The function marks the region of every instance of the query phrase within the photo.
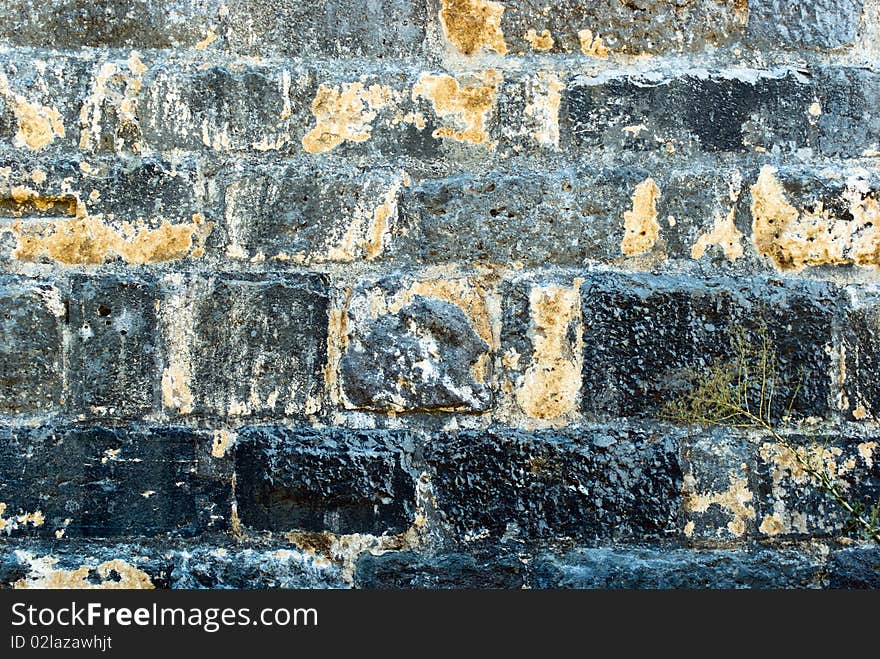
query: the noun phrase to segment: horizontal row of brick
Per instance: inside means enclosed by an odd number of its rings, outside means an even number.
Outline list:
[[[792,410],[796,417],[873,419],[880,408],[878,327],[880,313],[876,295],[823,283],[760,279],[708,279],[593,272],[525,278],[498,283],[494,291],[478,278],[430,279],[410,271],[362,281],[349,292],[333,292],[325,275],[288,273],[192,275],[170,274],[158,280],[130,275],[76,276],[51,282],[16,276],[0,277],[0,321],[5,339],[0,347],[0,409],[4,414],[68,413],[87,417],[139,418],[162,412],[171,416],[303,418],[345,408],[388,412],[485,412],[511,401],[519,387],[533,387],[528,397],[564,399],[560,412],[545,414],[537,402],[530,414],[545,418],[579,413],[590,419],[656,415],[666,403],[686,393],[699,375],[737,355],[736,337],[758,349],[766,336],[780,361],[775,378],[777,400],[785,402],[797,391]],[[330,335],[328,318],[336,296],[348,297],[345,323]],[[500,340],[496,345],[488,298],[500,299]],[[545,303],[569,305],[557,323],[537,306]]]
[[[478,0],[380,0],[353,6],[344,0],[307,4],[262,0],[137,1],[107,0],[96,2],[53,0],[36,5],[30,0],[12,0],[0,12],[0,44],[51,47],[108,46],[150,48],[192,48],[211,34],[218,40],[204,45],[250,55],[321,56],[415,56],[429,53],[428,36],[440,32],[442,18],[450,29],[450,40],[465,54],[475,52],[484,43],[496,52],[524,53],[532,51],[526,32],[550,30],[553,45],[540,47],[551,52],[580,52],[579,30],[593,29],[614,52],[635,53],[683,52],[742,43],[761,49],[832,49],[851,44],[857,38],[864,1],[860,0],[722,0],[633,1],[607,0],[560,0],[550,13],[544,6],[522,0],[507,0],[501,3]]]
[[[10,229],[18,221],[20,236],[51,236],[82,211],[122,236],[139,222],[154,232],[163,223],[192,224],[194,214],[204,218],[205,254],[218,270],[258,259],[274,268],[313,263],[364,261],[406,264],[483,263],[534,265],[579,265],[589,262],[626,263],[622,245],[627,232],[624,216],[633,209],[635,191],[651,178],[657,191],[641,214],[646,227],[656,221],[657,237],[644,253],[657,262],[667,259],[684,264],[701,264],[746,272],[772,272],[778,264],[759,254],[753,239],[754,203],[764,201],[749,189],[758,182],[764,163],[752,159],[735,162],[719,161],[678,168],[654,161],[637,165],[553,167],[540,171],[525,166],[420,178],[388,165],[365,170],[339,162],[314,163],[298,159],[281,165],[256,162],[206,163],[196,158],[113,160],[45,157],[34,161],[7,154],[0,162],[0,266],[7,266],[19,257],[51,263],[55,258],[70,266],[122,260],[114,250],[77,249],[76,239],[68,251],[18,254],[19,241]],[[800,235],[815,214],[826,213],[825,235],[817,228],[818,245],[832,243],[847,255],[843,226],[866,230],[854,217],[878,198],[880,179],[871,168],[829,163],[823,167],[790,164],[774,168],[769,179],[780,187],[772,202],[788,206],[768,211],[786,219],[789,212],[799,217],[781,230],[782,239],[805,245],[807,238]],[[695,255],[694,248],[702,236],[712,235],[719,220],[731,221],[726,234]],[[800,250],[818,263],[832,261],[833,247]],[[179,252],[171,267],[200,264]],[[863,205],[854,207],[854,195]]]
[[[92,541],[53,543],[18,540],[14,550],[0,554],[0,587],[43,587],[48,576],[38,568],[49,557],[58,580],[81,586],[107,587],[146,579],[153,588],[193,589],[210,588],[378,588],[382,589],[469,588],[605,588],[774,589],[810,588],[855,589],[880,587],[880,550],[873,548],[837,548],[825,554],[800,548],[776,549],[717,549],[689,550],[676,548],[628,546],[582,548],[565,553],[540,550],[525,553],[521,546],[499,546],[468,551],[423,552],[391,551],[377,555],[365,550],[356,562],[351,578],[346,578],[340,565],[294,549],[288,544],[177,542],[100,543]]]
[[[75,150],[129,154],[183,150],[285,155],[336,155],[371,163],[398,156],[433,164],[451,156],[481,161],[500,161],[518,153],[614,154],[623,152],[691,155],[763,151],[790,154],[808,151],[817,156],[856,157],[880,147],[880,121],[875,108],[880,76],[869,69],[851,66],[707,69],[620,70],[591,76],[578,71],[474,70],[453,74],[443,70],[379,65],[344,68],[303,62],[273,63],[231,60],[206,62],[146,53],[134,62],[125,52],[114,58],[46,53],[30,56],[14,51],[0,54],[0,70],[5,72],[8,87],[0,97],[0,140],[11,145],[19,129],[15,113],[21,99],[52,119],[52,125],[29,145],[42,151]],[[418,85],[423,76],[437,76],[443,86]]]
[[[365,550],[358,558],[351,577],[346,578],[340,565],[294,549],[289,544],[180,542],[154,544],[144,540],[125,544],[88,541],[57,543],[18,540],[13,551],[0,553],[0,587],[44,587],[48,575],[38,567],[50,557],[57,580],[80,586],[107,587],[144,580],[155,588],[190,589],[213,588],[378,588],[382,589],[469,588],[607,588],[687,588],[691,589],[804,588],[879,588],[880,550],[872,548],[837,548],[825,554],[800,548],[776,549],[685,549],[635,546],[589,547],[563,553],[540,550],[525,553],[521,546],[501,546],[465,551],[391,551],[377,555]]]
[[[847,515],[766,439],[661,426],[632,426],[620,424],[528,432],[502,428],[437,432],[426,436],[412,431],[249,425],[230,435],[169,426],[75,426],[3,427],[0,431],[0,500],[4,535],[56,539],[166,536],[194,537],[233,530],[240,535],[302,531],[309,545],[332,545],[335,535],[358,533],[401,535],[414,524],[464,545],[508,539],[528,543],[567,539],[646,542],[662,540],[699,545],[747,541],[835,537],[849,531]],[[839,435],[830,441],[802,434],[790,440],[808,452],[825,451],[824,462],[852,502],[875,501],[880,491],[880,447],[867,435]],[[417,479],[430,488],[431,511],[417,524]]]

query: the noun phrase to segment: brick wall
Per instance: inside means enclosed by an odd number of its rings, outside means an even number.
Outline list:
[[[546,4],[516,0],[371,0],[367,2],[9,0],[0,7],[0,581],[6,586],[247,587],[878,587],[879,552],[848,537],[844,517],[760,434],[670,425],[659,418],[662,405],[682,394],[684,377],[726,359],[733,334],[767,332],[782,356],[805,375],[794,401],[795,441],[827,454],[855,497],[880,495],[880,287],[880,73],[880,1],[868,0],[563,0]]]

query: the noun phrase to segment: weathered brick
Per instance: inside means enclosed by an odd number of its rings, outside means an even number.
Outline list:
[[[523,587],[525,569],[523,563],[515,554],[502,552],[485,555],[457,553],[425,556],[412,552],[390,552],[377,556],[367,552],[359,558],[355,575],[356,588],[370,589],[519,589]]]
[[[865,150],[876,148],[880,124],[870,105],[880,82],[874,73],[852,68],[817,68],[803,72],[794,70],[766,71],[722,71],[710,73],[686,72],[673,76],[613,75],[594,78],[576,77],[568,83],[561,103],[560,118],[563,150],[594,151],[598,149],[633,151],[664,151],[690,155],[703,152],[743,153],[755,150],[790,153],[809,148],[816,154],[858,158]]]
[[[825,490],[816,478],[811,477],[789,449],[771,439],[761,443],[758,452],[758,486],[756,494],[759,530],[764,537],[812,537],[850,532],[858,537],[862,527],[851,527],[851,517]],[[865,504],[870,514],[870,507],[880,501],[880,443],[872,437],[856,437],[793,436],[788,439],[799,456],[814,468],[825,473],[836,485],[851,504]]]
[[[532,566],[531,588],[622,589],[777,589],[816,588],[822,585],[821,572],[823,565],[821,558],[798,550],[714,550],[694,551],[677,549],[619,548],[587,548],[573,551],[561,557],[547,556],[536,560]]]
[[[160,48],[193,46],[204,38],[208,29],[216,19],[221,2],[217,0],[122,0],[53,0],[37,3],[32,0],[9,0],[0,9],[0,41],[13,46],[40,46],[56,48],[76,48],[82,46],[98,46]]]
[[[212,243],[215,223],[205,218],[203,200],[195,193],[199,174],[194,160],[184,158],[173,164],[160,158],[132,159],[124,163],[106,159],[82,160],[78,157],[42,157],[37,161],[8,156],[0,158],[0,167],[8,167],[8,174],[0,185],[0,213],[7,217],[10,240],[8,248],[0,251],[0,258],[74,265],[95,265],[107,262],[122,262],[132,264],[161,263],[203,255],[206,244]]]
[[[711,432],[695,433],[682,442],[683,482],[683,533],[686,539],[695,543],[727,542],[733,540],[744,540],[755,536],[759,522],[757,518],[758,498],[756,491],[756,446],[746,438],[723,429]]]
[[[591,418],[658,414],[666,404],[691,391],[698,377],[716,364],[732,363],[738,340],[753,350],[761,350],[764,335],[777,358],[773,415],[781,414],[797,391],[792,409],[795,415],[826,417],[831,414],[831,356],[827,353],[833,344],[833,328],[841,309],[836,287],[818,281],[790,286],[773,279],[721,279],[699,280],[669,276],[618,275],[605,273],[589,276],[581,286],[584,329],[583,388],[583,411]]]
[[[6,531],[14,535],[37,535],[47,537],[96,537],[149,536],[167,533],[192,537],[211,529],[224,530],[228,523],[231,491],[229,465],[211,456],[212,436],[208,432],[166,427],[147,427],[113,428],[96,426],[43,428],[3,428],[0,446],[0,500],[5,503]]]
[[[169,588],[178,589],[256,589],[280,589],[343,588],[350,587],[343,577],[341,568],[336,564],[319,561],[316,557],[291,549],[287,544],[271,551],[262,547],[250,548],[233,547],[212,548],[198,545],[173,552],[170,557],[172,566],[167,582]]]
[[[800,48],[833,49],[848,45],[855,41],[865,0],[816,0],[806,3],[796,0],[748,0],[748,36],[751,41],[792,50]]]
[[[627,229],[625,216],[633,211],[633,196],[649,179],[656,184],[658,193],[653,200],[653,220],[658,225],[658,237],[645,253],[652,257],[689,260],[703,258],[713,266],[755,264],[748,243],[750,228],[748,185],[759,176],[756,167],[742,167],[681,171],[665,168],[654,171],[640,167],[558,169],[553,171],[499,170],[480,175],[462,174],[440,179],[428,179],[400,190],[399,223],[404,231],[392,238],[388,251],[391,258],[429,263],[444,263],[452,259],[463,262],[516,263],[533,267],[546,264],[577,265],[592,261],[617,262],[626,256],[623,250]],[[695,252],[695,247],[703,236],[713,239]]]
[[[409,277],[393,275],[379,281],[361,283],[348,301],[344,347],[338,367],[339,383],[345,405],[352,409],[391,410],[402,412],[444,410],[479,412],[488,409],[492,401],[489,357],[493,341],[483,287],[477,282],[464,279],[417,280]]]
[[[480,0],[435,0],[433,4],[445,7],[447,14],[441,17],[441,23],[445,23],[447,38],[458,51],[467,54],[483,51],[508,51],[512,54],[540,52],[584,53],[594,57],[607,57],[609,53],[652,54],[698,50],[711,46],[730,44],[742,36],[747,21],[748,11],[745,0],[574,0],[562,0],[551,7],[520,0],[498,3],[487,3]],[[497,31],[483,18],[490,15],[487,5],[503,8]],[[585,29],[592,32],[589,38],[585,35],[579,36]],[[552,43],[542,34],[547,30]],[[539,38],[528,34],[532,29]],[[483,29],[475,29],[472,24],[480,25]]]
[[[64,402],[62,369],[63,361],[63,324],[67,310],[60,291],[51,283],[22,277],[2,276],[0,280],[0,333],[3,337],[0,343],[0,413],[33,413],[57,411]]]
[[[87,93],[94,63],[85,55],[61,55],[46,53],[45,59],[29,55],[21,55],[13,50],[0,53],[0,142],[26,156],[34,152],[55,152],[64,148],[76,148],[80,140],[79,130],[80,110]],[[6,20],[0,19],[4,27],[8,24]]]
[[[880,383],[878,379],[880,372],[880,301],[872,290],[850,288],[848,291],[853,302],[847,311],[843,325],[842,355],[843,365],[839,376],[841,389],[838,404],[848,419],[859,421],[874,421],[880,413]]]
[[[288,543],[275,547],[263,545],[251,547],[240,541],[234,543],[227,539],[214,536],[210,542],[162,538],[160,542],[141,537],[132,542],[111,542],[87,539],[59,542],[16,539],[15,550],[0,553],[0,589],[8,587],[38,589],[50,587],[79,588],[144,588],[167,589],[246,588],[347,588],[339,566],[291,549]]]
[[[167,356],[163,374],[163,403],[167,410],[204,415],[302,416],[319,412],[321,405],[326,357],[328,303],[326,278],[318,274],[240,273],[181,279],[173,276],[166,280],[167,296],[161,311]]]
[[[679,505],[682,473],[678,462],[676,437],[669,432],[606,427],[569,428],[565,430],[528,432],[503,428],[443,433],[432,439],[425,452],[438,509],[458,537],[464,541],[487,537],[496,539],[506,534],[524,540],[559,538],[591,539],[656,538],[674,534]]]
[[[315,430],[273,426],[244,428],[240,431],[235,450],[237,507],[242,524],[257,530],[389,534],[404,532],[413,521],[415,500],[415,482],[406,470],[407,454],[413,450],[407,434],[384,431],[359,431],[339,429]]]
[[[72,278],[69,308],[70,339],[68,372],[71,406],[74,412],[104,416],[141,416],[159,409],[161,363],[156,318],[158,291],[155,281],[132,277],[92,277],[83,275]]]
[[[305,96],[301,92],[302,73],[261,64],[235,65],[218,64],[205,68],[171,62],[163,62],[150,70],[146,77],[140,112],[140,126],[145,143],[153,148],[213,149],[218,151],[239,150],[288,150],[294,123],[304,112]]]
[[[836,589],[880,589],[880,549],[870,546],[859,548],[845,549],[833,552],[829,558],[827,570],[828,574],[828,587]]]
[[[338,0],[313,4],[292,4],[276,0],[245,0],[228,4],[228,13],[222,22],[222,31],[231,50],[248,55],[276,55],[300,57],[370,57],[381,58],[413,56],[420,54],[425,36],[426,14],[424,0],[381,0],[377,2],[353,4]]]
[[[382,257],[391,234],[396,228],[398,190],[402,187],[401,175],[390,170],[372,169],[365,174],[342,167],[322,168],[301,162],[293,166],[274,169],[260,169],[235,179],[226,187],[225,214],[227,237],[226,255],[242,258],[252,258],[259,254],[269,258],[304,263],[335,261],[375,260]]]

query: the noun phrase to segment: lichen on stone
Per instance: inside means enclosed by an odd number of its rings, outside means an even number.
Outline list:
[[[524,36],[524,39],[529,43],[533,50],[540,52],[545,52],[551,50],[554,44],[554,40],[550,31],[546,29],[539,33],[537,33],[533,28],[528,30]]]
[[[67,265],[97,265],[118,257],[130,264],[156,263],[180,259],[189,256],[197,258],[204,254],[204,243],[215,223],[205,221],[200,214],[194,214],[191,222],[172,224],[163,218],[158,228],[150,228],[142,222],[125,224],[121,232],[105,223],[101,215],[83,215],[75,218],[44,221],[16,221],[12,226],[12,231],[19,243],[13,253],[14,258],[24,261],[36,261],[45,258]]]
[[[583,365],[583,329],[580,320],[580,280],[575,280],[573,287],[557,286],[533,286],[528,297],[531,316],[531,328],[530,333],[533,349],[530,363],[516,389],[516,399],[520,408],[532,419],[552,420],[572,414],[576,410]]]
[[[453,126],[441,126],[433,132],[433,136],[463,142],[494,147],[486,127],[489,114],[495,106],[498,86],[503,79],[502,73],[492,69],[469,75],[472,80],[464,83],[446,74],[435,75],[423,74],[413,88],[412,93],[413,101],[422,98],[430,101],[438,117],[452,120]]]
[[[444,35],[462,54],[471,55],[483,50],[491,50],[503,56],[508,50],[501,27],[501,19],[505,9],[503,4],[489,0],[442,0],[439,15]]]
[[[367,141],[372,136],[372,122],[376,119],[378,111],[392,104],[395,98],[395,93],[390,87],[381,85],[372,85],[366,88],[361,81],[334,86],[320,85],[312,104],[312,111],[317,124],[302,138],[302,145],[307,152],[313,154],[326,152],[347,141],[358,143]]]
[[[624,236],[621,243],[621,252],[627,256],[637,256],[652,250],[659,236],[660,225],[657,220],[658,214],[656,204],[660,191],[654,179],[649,177],[637,186],[632,197],[632,209],[624,213]]]
[[[780,271],[797,270],[810,266],[850,264],[877,267],[880,263],[880,209],[876,195],[863,193],[850,187],[845,193],[852,219],[838,217],[819,200],[812,208],[800,210],[790,202],[781,183],[776,178],[777,169],[768,165],[763,167],[755,184],[751,186],[752,238],[757,252],[771,260]]]

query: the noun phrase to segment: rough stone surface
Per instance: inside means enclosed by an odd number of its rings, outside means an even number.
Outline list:
[[[847,533],[858,536],[861,529],[854,526],[850,515],[837,504],[794,456],[793,452],[771,441],[762,443],[758,449],[757,462],[758,487],[756,493],[759,528],[764,537],[808,537],[835,536]],[[880,494],[880,444],[870,438],[808,436],[793,436],[790,440],[797,454],[813,468],[825,474],[853,505],[865,505],[867,511],[861,514],[870,518],[870,509]]]
[[[677,550],[595,548],[578,550],[560,558],[549,557],[538,560],[531,567],[533,588],[696,589],[778,589],[815,588],[822,585],[820,574],[822,562],[816,558],[796,551],[770,551],[766,550],[744,551],[719,550],[698,552]]]
[[[5,532],[14,535],[36,535],[49,538],[105,537],[110,538],[123,536],[146,537],[162,534],[196,536],[207,531],[227,529],[230,507],[230,476],[223,464],[211,455],[211,435],[207,433],[180,428],[118,429],[96,426],[3,429],[2,454],[0,458],[0,500],[5,503]]]
[[[872,548],[845,549],[833,553],[829,559],[828,572],[828,584],[830,588],[843,589],[880,589],[880,556],[877,549]]]
[[[236,498],[242,523],[257,530],[326,532],[343,534],[352,533],[392,534],[404,532],[412,522],[415,502],[414,480],[406,471],[407,452],[412,450],[410,440],[404,435],[385,432],[355,431],[320,432],[308,430],[298,431],[282,427],[255,427],[240,432],[235,450],[236,472]]]
[[[525,570],[522,561],[512,554],[492,556],[465,554],[445,554],[435,557],[421,556],[413,552],[391,552],[377,556],[366,552],[358,561],[355,585],[359,588],[392,590],[390,589],[518,589],[523,587]]]
[[[66,309],[60,293],[51,283],[17,277],[0,277],[0,323],[3,339],[0,343],[0,413],[52,412],[63,404],[62,344],[61,332]]]
[[[534,433],[502,429],[448,433],[433,438],[425,450],[438,507],[445,520],[462,540],[507,536],[532,538],[619,539],[634,537],[664,537],[674,532],[682,478],[675,436],[658,429],[653,431],[584,427],[563,432],[549,431]]]
[[[683,521],[682,532],[686,540],[694,544],[710,544],[737,540],[755,536],[758,524],[758,496],[756,492],[756,446],[746,437],[716,431],[690,436],[682,444],[683,478]]]
[[[646,151],[662,150],[693,154],[705,152],[742,153],[759,149],[793,153],[801,149],[810,149],[820,155],[856,157],[877,145],[878,123],[869,106],[879,81],[873,74],[857,69],[818,69],[804,73],[796,70],[764,71],[729,71],[712,74],[690,73],[668,77],[646,76],[581,77],[572,79],[565,91],[561,122],[566,127],[564,146],[581,150],[604,149]],[[816,102],[822,113],[816,117],[809,111]],[[637,134],[624,129],[635,126],[645,126]]]
[[[778,280],[679,281],[663,276],[611,276],[585,280],[581,287],[584,323],[584,391],[584,413],[598,417],[642,415],[661,413],[664,405],[690,390],[695,377],[705,373],[715,364],[731,363],[738,343],[753,349],[760,347],[766,335],[778,358],[775,416],[781,414],[797,391],[792,410],[799,415],[825,417],[830,414],[831,360],[826,349],[833,345],[832,329],[840,307],[837,290],[819,282],[790,287]],[[797,335],[790,332],[797,325]]]
[[[73,280],[69,313],[70,335],[70,396],[73,409],[82,414],[104,416],[142,416],[159,408],[159,345],[155,310],[158,290],[156,283],[132,278],[102,279],[80,276]]]
[[[276,0],[8,0],[0,4],[0,587],[131,588],[877,588],[876,551],[800,461],[814,463],[866,516],[880,496],[880,328],[879,0],[390,0],[299,2]],[[764,345],[777,356],[770,419],[787,442],[757,428],[688,426],[668,410],[711,375],[731,374],[743,346],[757,360]],[[749,390],[757,395],[761,380],[752,369]]]
[[[45,545],[24,541],[13,551],[0,554],[0,583],[20,588],[64,587],[68,588],[133,587],[162,589],[321,588],[349,588],[336,564],[317,564],[314,558],[286,546],[237,546],[220,539],[214,547],[177,541],[170,543],[152,544],[145,542],[118,544],[84,541],[80,544],[56,543],[47,553]]]
[[[479,331],[484,302],[479,287],[461,279],[453,285],[443,280],[432,282],[409,282],[402,278],[388,278],[372,285],[365,284],[348,304],[347,343],[339,367],[343,395],[351,407],[381,410],[410,411],[442,410],[483,411],[490,405],[492,398],[484,370],[490,347]]]

